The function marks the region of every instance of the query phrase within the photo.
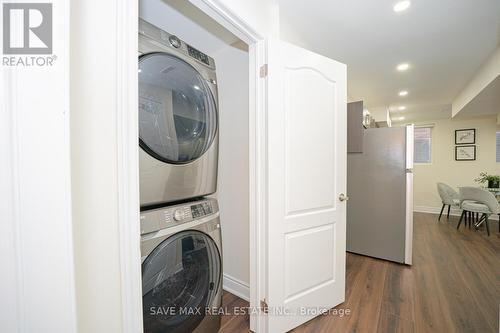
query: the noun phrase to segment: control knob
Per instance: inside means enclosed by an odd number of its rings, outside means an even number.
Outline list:
[[[185,217],[184,210],[182,209],[176,209],[174,212],[173,217],[175,221],[180,221],[184,219]]]
[[[179,48],[181,45],[181,41],[175,36],[173,35],[168,38],[169,39],[169,43],[175,48]]]

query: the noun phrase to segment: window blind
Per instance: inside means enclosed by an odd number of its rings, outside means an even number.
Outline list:
[[[432,153],[431,148],[432,148],[431,127],[419,127],[414,129],[414,163],[431,163],[431,157]]]

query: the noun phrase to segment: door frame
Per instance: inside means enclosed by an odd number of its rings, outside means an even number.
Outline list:
[[[138,207],[139,201],[137,135],[138,122],[136,106],[138,97],[137,84],[137,44],[137,29],[138,9],[135,0],[118,1],[116,16],[118,29],[122,38],[116,41],[117,54],[125,55],[117,59],[117,69],[123,83],[118,89],[118,100],[122,107],[121,117],[117,117],[116,127],[118,132],[117,143],[119,154],[118,172],[119,208],[119,242],[122,306],[122,327],[124,332],[136,332],[142,330],[142,286],[139,266],[141,261],[139,248],[140,244]],[[265,254],[263,250],[264,232],[267,221],[266,209],[267,193],[267,147],[267,132],[266,79],[261,78],[260,69],[267,61],[267,57],[264,37],[254,30],[236,14],[216,0],[188,0],[195,6],[249,45],[249,183],[250,191],[249,195],[250,251],[250,306],[258,307],[265,294]],[[266,332],[265,315],[251,315],[250,324],[251,330],[255,332]]]

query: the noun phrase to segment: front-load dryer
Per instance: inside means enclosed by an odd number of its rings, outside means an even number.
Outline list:
[[[138,70],[139,92],[139,134],[140,204],[143,209],[207,195],[216,192],[218,152],[218,102],[215,64],[213,59],[176,37],[143,20],[139,21],[139,66]]]
[[[144,333],[178,332],[213,333],[217,332],[220,326],[220,310],[222,299],[222,258],[221,235],[218,206],[216,199],[206,199],[189,203],[150,210],[141,213],[141,242]]]

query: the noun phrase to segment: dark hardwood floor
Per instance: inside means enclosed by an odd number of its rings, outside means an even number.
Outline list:
[[[487,236],[484,230],[476,231],[462,228],[456,231],[457,217],[451,217],[448,223],[445,217],[438,224],[436,215],[415,213],[413,266],[409,267],[376,259],[347,253],[346,301],[336,308],[350,310],[350,315],[342,317],[331,315],[320,316],[293,330],[294,333],[367,332],[380,332],[457,333],[476,332],[480,333],[499,332],[500,268],[500,233],[498,233],[498,222],[494,221],[490,224],[491,236]],[[249,332],[248,315],[242,316],[229,315],[223,317],[221,332]],[[224,293],[223,305],[230,309],[235,307],[248,306],[247,302],[229,293]]]

